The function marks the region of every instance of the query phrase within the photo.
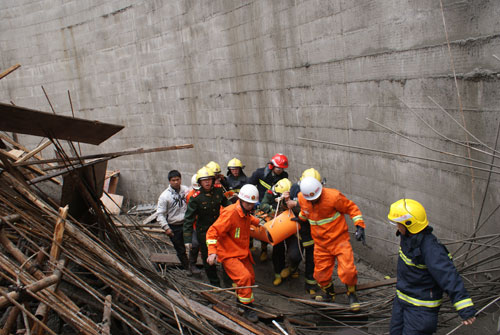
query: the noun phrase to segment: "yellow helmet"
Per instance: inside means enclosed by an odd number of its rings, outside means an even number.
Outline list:
[[[426,213],[424,207],[418,202],[414,200],[410,199],[401,199],[391,205],[390,210],[388,215],[388,219],[394,222],[400,223],[404,225],[411,234],[416,234],[423,230],[428,224]]]
[[[215,175],[212,169],[206,167],[202,167],[202,168],[198,170],[197,175],[196,174],[197,178],[198,184],[200,180],[215,178]]]
[[[290,190],[292,186],[292,184],[290,180],[286,178],[279,180],[272,188],[272,190],[276,193],[282,194],[283,193]]]
[[[244,167],[239,159],[235,158],[233,158],[228,162],[227,166],[228,170],[230,168],[238,168],[238,167],[243,169]]]
[[[206,167],[211,169],[214,173],[215,174],[220,174],[221,170],[219,164],[213,161],[210,161],[206,166]]]
[[[304,170],[300,179],[301,180],[307,177],[312,177],[316,179],[320,182],[321,182],[321,176],[319,172],[315,169],[314,168],[310,168],[305,170]]]

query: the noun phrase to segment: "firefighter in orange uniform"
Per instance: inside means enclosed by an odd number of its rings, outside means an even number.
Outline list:
[[[322,291],[322,296],[316,296],[317,300],[333,302],[335,298],[332,275],[336,259],[337,261],[339,279],[346,285],[349,303],[352,311],[359,311],[360,305],[355,292],[355,287],[357,283],[357,272],[354,262],[354,258],[344,214],[348,214],[357,228],[356,239],[365,243],[365,237],[364,230],[365,226],[361,212],[355,203],[348,199],[336,189],[324,188],[321,183],[313,177],[305,177],[300,184],[301,192],[298,197],[300,208],[299,220],[309,220],[311,227],[311,233],[315,244],[314,255],[314,261],[315,265],[314,276]]]
[[[241,189],[238,195],[239,200],[236,203],[224,208],[218,219],[208,230],[206,236],[206,241],[209,255],[207,261],[210,265],[214,265],[217,261],[221,262],[226,272],[233,281],[239,287],[252,286],[255,282],[255,275],[253,267],[254,262],[249,249],[250,229],[250,225],[259,226],[259,219],[251,215],[255,204],[258,202],[259,196],[258,190],[254,185],[246,184]],[[238,302],[243,305],[245,317],[252,322],[258,322],[258,317],[255,311],[250,307],[253,307],[254,296],[251,288],[242,288],[236,290]]]

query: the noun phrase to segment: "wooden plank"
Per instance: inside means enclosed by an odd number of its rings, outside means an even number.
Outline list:
[[[41,145],[29,152],[24,156],[18,159],[15,163],[18,163],[26,161],[30,158],[34,156],[41,151],[51,144],[53,143],[49,140],[47,140],[47,141],[41,144]]]
[[[164,263],[174,265],[180,265],[180,262],[176,254],[155,253],[151,253],[150,257],[150,261],[156,263]],[[203,263],[201,259],[200,255],[198,255],[197,263],[196,264],[201,266]]]
[[[5,77],[14,71],[18,68],[22,66],[19,64],[15,64],[17,65],[14,65],[9,68],[0,74],[0,79],[4,78]]]
[[[93,120],[88,120],[66,116],[61,116],[8,104],[0,103],[0,130],[5,131],[59,139],[87,143],[97,145],[101,143],[125,127],[124,126],[104,123]]]
[[[116,215],[120,214],[123,201],[124,197],[120,195],[109,193],[108,194],[104,193],[100,199],[103,204],[110,214]]]

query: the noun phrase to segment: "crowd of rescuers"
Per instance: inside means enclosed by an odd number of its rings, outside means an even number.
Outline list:
[[[258,227],[265,224],[267,220],[287,211],[299,227],[297,232],[290,235],[272,247],[272,261],[274,274],[273,285],[278,286],[288,277],[299,278],[299,263],[304,260],[305,289],[312,299],[324,302],[335,302],[335,294],[332,276],[336,262],[338,279],[346,285],[349,308],[356,313],[361,307],[356,291],[358,279],[345,215],[349,216],[355,227],[355,239],[366,244],[364,219],[358,206],[336,189],[325,187],[325,181],[314,167],[304,170],[298,182],[292,184],[288,177],[288,158],[280,153],[273,156],[265,166],[258,169],[248,178],[243,171],[245,167],[239,159],[233,158],[228,162],[226,176],[222,175],[220,165],[213,161],[201,168],[191,177],[191,188],[183,186],[180,172],[174,169],[168,173],[169,186],[159,197],[157,209],[158,220],[173,244],[180,262],[189,276],[202,272],[195,265],[200,252],[206,275],[211,285],[220,287],[221,283],[217,271],[217,263],[221,263],[224,284],[235,287],[238,302],[243,308],[245,317],[252,322],[258,322],[258,317],[252,305],[254,298],[252,287],[255,282],[252,252],[251,226]],[[430,334],[435,333],[443,292],[447,293],[466,326],[475,322],[476,311],[447,250],[432,233],[424,207],[417,201],[410,199],[401,199],[391,205],[388,216],[389,222],[397,227],[396,234],[400,239],[396,289],[390,326],[390,334]],[[267,260],[268,243],[261,242],[260,261]]]

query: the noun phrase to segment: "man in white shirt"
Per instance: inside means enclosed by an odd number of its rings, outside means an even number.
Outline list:
[[[157,207],[157,219],[167,235],[171,239],[179,259],[184,269],[190,274],[190,268],[183,237],[183,227],[184,217],[187,207],[186,200],[186,196],[189,191],[187,186],[181,185],[182,181],[180,172],[176,170],[172,170],[168,173],[169,187],[159,196]]]

